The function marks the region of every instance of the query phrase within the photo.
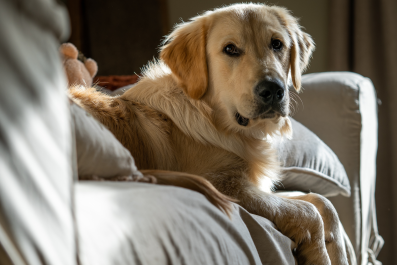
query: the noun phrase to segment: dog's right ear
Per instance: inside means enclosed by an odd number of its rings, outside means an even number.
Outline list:
[[[200,99],[206,92],[208,85],[208,74],[206,54],[206,42],[208,27],[206,19],[202,17],[192,18],[192,21],[178,25],[173,32],[169,35],[165,41],[166,44],[162,47],[160,54],[160,58],[168,65],[174,75],[178,78],[179,84],[184,90],[187,95],[194,99]]]

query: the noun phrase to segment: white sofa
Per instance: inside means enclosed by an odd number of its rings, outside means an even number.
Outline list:
[[[378,233],[376,217],[375,197],[376,165],[378,120],[376,92],[370,79],[361,76],[357,74],[346,72],[331,72],[329,73],[310,74],[303,77],[304,92],[300,94],[303,105],[294,117],[321,138],[337,155],[343,165],[350,180],[351,196],[347,197],[340,196],[329,198],[336,208],[345,230],[354,246],[358,264],[376,264],[376,258],[384,243],[382,238]]]
[[[265,219],[251,214],[236,205],[232,220],[228,219],[201,195],[184,189],[137,183],[85,182],[76,182],[77,160],[74,145],[73,126],[68,108],[69,104],[64,92],[66,84],[58,54],[59,39],[68,35],[67,16],[64,9],[51,0],[8,1],[0,0],[0,141],[0,264],[227,264],[295,264],[292,252],[295,244],[277,231],[272,223]],[[314,132],[333,149],[346,169],[352,189],[350,198],[338,196],[330,198],[338,211],[342,223],[353,245],[359,264],[374,264],[383,242],[377,232],[374,194],[377,139],[377,121],[376,96],[371,81],[353,73],[322,73],[306,75],[303,81],[304,92],[300,96],[304,104],[294,117]]]

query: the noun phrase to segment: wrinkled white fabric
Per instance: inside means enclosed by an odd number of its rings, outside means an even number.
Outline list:
[[[72,214],[72,199],[71,140],[70,117],[65,93],[66,82],[58,52],[59,37],[68,35],[68,22],[66,10],[53,1],[47,0],[0,0],[0,250],[0,264],[27,264],[31,265],[48,264],[67,265],[76,264],[76,254],[75,235]]]
[[[271,264],[296,264],[292,252],[294,243],[278,231],[271,222],[264,218],[250,214],[238,205],[234,205],[232,220],[210,203],[202,194],[185,189],[174,187],[140,183],[104,182],[85,181],[76,184],[76,217],[79,231],[80,257],[83,263],[100,265],[111,264],[139,264],[143,265],[160,264],[212,265]]]

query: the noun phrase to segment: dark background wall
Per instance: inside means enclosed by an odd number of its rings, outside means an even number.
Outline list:
[[[69,41],[76,45],[78,49],[82,51],[86,57],[90,57],[97,61],[98,65],[98,75],[131,75],[135,73],[140,73],[140,68],[145,65],[148,61],[157,56],[158,47],[163,36],[169,32],[168,11],[165,0],[128,1],[124,0],[68,0],[67,2],[71,18],[72,26],[72,35]]]

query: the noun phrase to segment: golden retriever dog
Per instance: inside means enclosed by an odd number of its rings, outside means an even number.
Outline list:
[[[262,216],[272,221],[283,234],[294,240],[298,247],[296,257],[299,264],[348,264],[346,251],[337,213],[330,202],[320,195],[310,194],[292,198],[283,197],[272,192],[273,182],[278,180],[280,175],[280,165],[268,139],[275,135],[291,136],[291,127],[289,117],[289,94],[288,85],[290,81],[298,92],[301,87],[301,75],[308,63],[314,47],[311,37],[302,31],[297,21],[286,9],[262,4],[237,4],[207,12],[177,26],[164,42],[160,54],[160,59],[147,65],[139,83],[119,97],[111,97],[91,89],[71,88],[69,92],[72,99],[106,126],[133,155],[139,169],[179,171],[200,176],[209,181],[218,191],[238,201],[240,205],[252,213]],[[182,174],[165,184],[172,184],[187,175]],[[144,173],[156,175],[156,171],[143,171]]]

